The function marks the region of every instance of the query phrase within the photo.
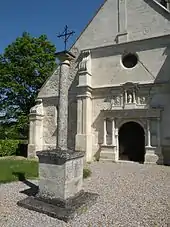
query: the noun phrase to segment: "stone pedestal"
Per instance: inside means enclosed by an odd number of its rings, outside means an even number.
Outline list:
[[[37,194],[33,197],[29,197],[26,199],[19,202],[18,205],[22,206],[29,209],[66,221],[72,218],[79,213],[84,206],[87,208],[87,206],[92,204],[97,198],[97,194],[88,193],[82,190],[83,178],[83,164],[84,152],[72,151],[67,148],[68,112],[68,79],[69,75],[70,61],[74,59],[74,56],[70,53],[65,51],[58,54],[59,59],[61,60],[60,67],[59,90],[59,99],[58,114],[57,123],[58,127],[57,138],[57,146],[55,150],[45,151],[40,151],[36,153],[39,159],[39,189]]]
[[[46,214],[49,216],[63,220],[67,222],[68,221],[73,218],[77,215],[82,213],[84,208],[90,207],[96,200],[98,196],[97,194],[85,192],[82,190],[83,178],[83,162],[84,152],[76,152],[69,150],[54,150],[52,151],[47,151],[37,152],[37,156],[39,157],[39,190],[35,196],[31,196],[23,200],[18,202],[18,205],[31,210]]]
[[[108,161],[117,162],[118,160],[117,152],[116,150],[116,146],[112,145],[108,146],[110,145],[102,145],[101,148],[100,157],[100,161]]]
[[[161,147],[153,148],[155,147],[146,147],[145,160],[145,164],[163,164],[163,158],[162,151]]]
[[[53,150],[55,151],[47,151],[36,153],[39,158],[39,178],[40,176],[39,185],[39,196],[44,197],[49,197],[53,199],[66,200],[69,198],[74,196],[82,190],[83,178],[83,161],[84,153],[80,152],[67,151],[63,151],[57,150],[59,151]]]

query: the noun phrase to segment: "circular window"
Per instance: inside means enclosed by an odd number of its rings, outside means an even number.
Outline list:
[[[128,68],[132,68],[136,66],[138,62],[138,58],[136,54],[132,54],[130,53],[122,57],[122,63],[124,67]]]

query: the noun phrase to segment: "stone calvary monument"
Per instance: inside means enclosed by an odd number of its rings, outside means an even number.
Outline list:
[[[28,157],[39,157],[39,189],[37,194],[19,202],[21,206],[67,221],[75,216],[83,207],[95,202],[98,195],[82,191],[83,173],[83,162],[97,160],[117,162],[128,161],[144,163],[170,164],[170,66],[169,62],[170,48],[170,2],[166,0],[106,0],[67,53],[67,50],[55,55],[61,61],[59,66],[43,85],[38,95],[36,105],[31,108],[29,117],[30,121]]]
[[[68,107],[68,96],[67,81],[69,74],[70,61],[74,60],[74,55],[66,51],[59,53],[57,55],[61,62],[60,64],[59,91],[59,98],[58,102],[59,108],[57,122],[58,127],[57,138],[57,147],[52,150],[41,151],[37,151],[37,155],[39,159],[39,187],[38,192],[35,196],[31,196],[23,200],[18,202],[18,205],[39,212],[43,213],[48,215],[62,220],[67,221],[72,218],[76,215],[79,214],[84,207],[91,206],[96,200],[98,196],[97,194],[90,193],[82,191],[83,177],[83,162],[84,152],[80,152],[68,149],[67,142],[67,129]],[[36,111],[36,114],[43,114],[38,108],[34,107],[31,112]]]
[[[124,160],[145,163],[170,164],[170,107],[169,103],[170,97],[170,80],[169,76],[170,70],[169,60],[170,48],[170,5],[169,1],[145,0],[106,0],[102,5],[93,18],[70,49],[70,52],[75,55],[68,68],[67,87],[62,87],[62,95],[60,89],[59,82],[60,68],[57,68],[45,83],[38,94],[36,106],[31,109],[30,114],[30,132],[28,150],[28,157],[36,157],[36,151],[56,149],[57,137],[63,148],[67,142],[69,148],[85,152],[85,160],[90,162],[94,160],[120,162]],[[60,106],[59,95],[63,96],[68,94],[68,124],[67,125],[57,121],[57,116],[61,114],[64,116],[67,112],[66,105],[62,110]],[[66,126],[68,135],[66,137],[66,129],[62,131]],[[58,130],[61,134],[57,135]],[[63,64],[67,65],[67,61]]]

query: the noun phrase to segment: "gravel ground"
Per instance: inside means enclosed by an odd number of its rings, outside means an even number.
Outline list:
[[[30,188],[21,182],[0,185],[0,226],[7,227],[25,227],[29,226],[40,227],[50,227],[55,226],[64,227],[68,226],[79,227],[109,227],[111,226],[142,227],[146,226],[151,227],[166,227],[170,226],[170,167],[153,165],[143,165],[131,163],[122,163],[118,164],[108,163],[94,163],[90,165],[92,172],[92,176],[84,181],[84,188],[86,191],[97,192],[100,196],[96,204],[77,218],[67,224],[63,222],[38,213],[21,208],[16,205],[17,202],[27,196],[20,191]],[[38,184],[34,180],[33,183]]]

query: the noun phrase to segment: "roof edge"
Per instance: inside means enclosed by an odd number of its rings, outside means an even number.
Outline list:
[[[78,36],[74,42],[69,49],[70,52],[71,50],[76,43],[80,38],[90,24],[98,13],[108,0],[104,0],[104,1],[97,10],[94,15],[89,21],[82,31]],[[170,11],[161,4],[155,0],[151,0],[153,3],[161,8],[166,12],[170,14]]]
[[[79,35],[69,49],[69,52],[71,50],[76,43],[80,38],[90,24],[98,13],[108,0],[104,0],[104,1],[99,7],[94,14],[87,24]]]
[[[170,11],[160,3],[158,1],[154,0],[152,0],[154,3],[158,5],[163,9],[169,13],[170,13]]]
[[[168,35],[164,35],[152,37],[144,39],[139,40],[135,40],[127,42],[125,42],[117,44],[113,44],[104,46],[94,47],[95,48],[82,49],[81,52],[82,54],[82,52],[91,51],[91,52],[101,50],[107,48],[115,47],[120,46],[127,44],[136,43],[144,41],[148,41],[150,40],[163,38],[167,38],[169,37],[170,39],[170,34],[166,34]]]

